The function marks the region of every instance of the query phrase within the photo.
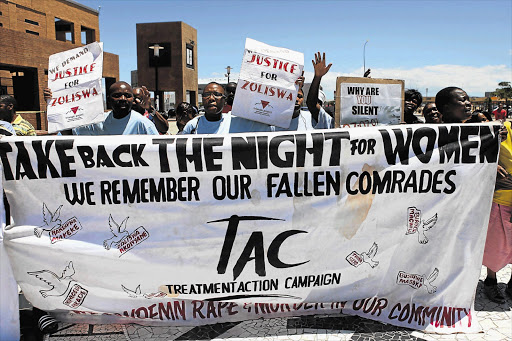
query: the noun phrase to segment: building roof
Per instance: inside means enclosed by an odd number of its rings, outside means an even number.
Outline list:
[[[94,14],[99,15],[99,11],[92,8],[84,5],[73,0],[60,0],[60,1],[66,2],[81,8],[94,13]]]

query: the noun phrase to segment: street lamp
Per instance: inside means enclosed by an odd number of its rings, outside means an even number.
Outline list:
[[[366,45],[369,41],[370,40],[366,40],[366,41],[363,48],[363,75],[366,71],[365,62],[365,49]]]
[[[162,50],[165,48],[157,44],[153,44],[155,45],[149,46],[149,49],[152,49],[155,62],[155,105],[157,108],[157,110],[160,110],[159,100],[158,83],[158,69],[160,53],[160,50]]]
[[[224,75],[227,77],[227,83],[231,82],[230,81],[229,79],[231,70],[232,68],[229,66],[227,66],[226,71],[227,69],[227,74]]]

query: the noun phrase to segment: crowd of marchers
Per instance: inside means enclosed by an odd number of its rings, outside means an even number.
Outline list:
[[[288,128],[276,127],[232,115],[231,111],[236,91],[236,83],[228,83],[225,89],[220,83],[212,82],[205,87],[202,96],[204,115],[199,115],[199,110],[195,105],[184,102],[177,105],[175,111],[178,134],[222,134],[252,132],[297,131],[334,128],[334,119],[325,109],[326,96],[320,88],[321,78],[327,74],[332,65],[326,63],[325,54],[316,53],[313,61],[314,75],[306,101],[307,110],[303,110],[304,94],[302,88],[304,81],[303,75],[297,79],[298,89],[292,118]],[[501,144],[496,184],[489,222],[484,254],[483,263],[487,268],[487,277],[484,282],[484,292],[489,299],[498,303],[505,303],[505,297],[497,286],[496,272],[512,262],[512,140],[511,122],[505,121],[500,131]],[[151,105],[150,93],[144,86],[133,88],[127,83],[121,81],[113,84],[108,90],[107,99],[112,110],[105,113],[105,118],[103,122],[62,131],[63,135],[94,135],[169,134],[169,121],[167,115],[159,112]],[[423,101],[422,95],[415,89],[405,90],[403,124],[454,123],[458,124],[493,121],[489,113],[473,112],[469,96],[462,88],[450,86],[440,90],[435,97],[435,102],[426,104],[423,109],[424,122],[415,114]],[[0,95],[0,135],[35,136],[36,132],[33,126],[16,112],[16,101],[11,95]],[[39,327],[44,332],[50,332],[58,327],[57,322],[51,315],[34,308]],[[493,111],[494,119],[502,121],[508,117],[501,104]],[[505,293],[512,298],[512,279],[506,286]],[[50,89],[44,89],[44,97],[48,102],[53,97]],[[369,77],[370,69],[363,76]]]

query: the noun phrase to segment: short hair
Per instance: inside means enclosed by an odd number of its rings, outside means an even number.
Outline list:
[[[127,86],[131,89],[132,89],[132,94],[134,89],[132,88],[130,84],[124,81],[119,81],[114,83],[109,87],[108,92],[108,96],[110,96],[112,92],[112,87],[117,84],[123,84]]]
[[[427,106],[434,104],[435,106],[435,103],[433,102],[427,102],[423,107],[423,112]]]
[[[414,89],[407,89],[404,94],[404,97],[406,101],[416,99],[418,103],[417,102],[418,107],[421,105],[423,98],[421,94],[418,90]]]
[[[0,103],[12,104],[13,105],[13,109],[16,110],[17,106],[17,102],[15,98],[13,96],[9,95],[0,95]]]
[[[456,90],[460,90],[464,91],[460,88],[451,86],[452,87],[447,87],[439,91],[436,95],[435,99],[435,103],[439,111],[442,113],[443,109],[443,107],[451,101],[452,97],[452,93]]]
[[[205,86],[205,88],[210,85],[213,84],[215,84],[221,87],[222,88],[224,93],[225,93],[225,87],[222,85],[214,81],[213,81],[209,83]]]
[[[183,102],[177,105],[175,112],[177,118],[181,118],[183,116],[188,112],[194,113],[194,115],[195,117],[198,113],[197,109],[194,106],[187,102]]]

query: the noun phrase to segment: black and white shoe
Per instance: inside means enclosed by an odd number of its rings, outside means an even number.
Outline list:
[[[58,328],[58,321],[52,316],[46,313],[46,314],[42,315],[38,320],[38,327],[40,331],[44,334],[48,334],[56,332]]]

